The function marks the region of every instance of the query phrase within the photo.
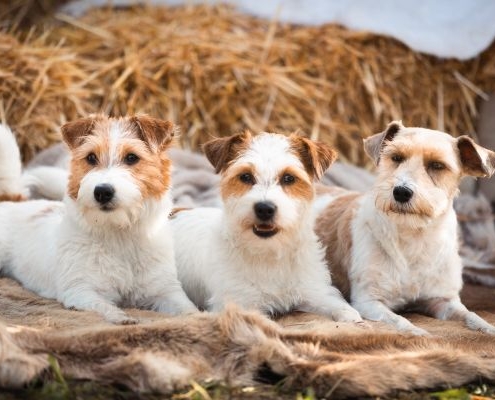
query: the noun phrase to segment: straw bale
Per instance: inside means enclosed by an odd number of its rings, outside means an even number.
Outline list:
[[[76,54],[69,49],[59,45],[47,44],[46,35],[29,38],[23,43],[10,35],[0,33],[0,103],[0,117],[2,121],[10,124],[18,135],[19,142],[25,159],[29,159],[38,150],[46,147],[50,144],[60,140],[59,127],[68,120],[75,118],[91,109],[92,105],[86,102],[90,94],[87,88],[77,86],[86,76],[86,72],[80,67]]]
[[[474,132],[479,102],[495,89],[495,44],[477,58],[466,62],[439,59],[414,52],[393,39],[364,32],[351,31],[332,24],[316,27],[298,26],[257,19],[240,13],[228,6],[198,5],[171,8],[144,6],[127,9],[96,8],[78,20],[62,15],[55,15],[53,29],[9,48],[10,61],[0,60],[2,74],[11,74],[0,84],[6,118],[18,132],[25,156],[29,158],[34,148],[40,148],[57,138],[55,127],[66,119],[100,110],[115,115],[139,112],[173,120],[182,127],[181,144],[194,149],[212,136],[225,135],[247,128],[257,132],[262,130],[286,132],[299,129],[316,139],[324,140],[339,147],[341,158],[362,165],[366,163],[360,139],[381,130],[391,119],[402,119],[407,126],[417,125],[443,129],[455,135]],[[11,38],[0,37],[0,45],[4,47]],[[31,65],[26,76],[20,66]]]
[[[49,17],[57,7],[58,7],[69,0],[4,0],[0,2],[0,25],[4,31],[5,29],[14,30],[18,27],[27,28],[34,23],[40,23],[40,18]]]

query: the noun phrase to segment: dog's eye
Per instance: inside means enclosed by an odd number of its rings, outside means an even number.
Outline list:
[[[86,158],[87,163],[91,165],[96,165],[98,161],[97,156],[93,153],[91,153],[87,155]]]
[[[404,157],[402,155],[398,154],[393,154],[391,158],[393,162],[400,163],[404,161]]]
[[[132,153],[128,153],[124,158],[124,160],[125,164],[129,165],[133,165],[137,163],[139,161],[139,157],[136,154]]]
[[[446,168],[444,164],[440,162],[436,161],[433,161],[428,164],[428,168],[432,169],[433,170],[442,170]]]
[[[294,183],[295,182],[295,178],[293,175],[289,174],[284,174],[281,179],[281,183],[284,185],[290,185]]]
[[[250,173],[244,173],[240,175],[239,176],[240,181],[244,183],[253,185],[255,182],[254,176]]]

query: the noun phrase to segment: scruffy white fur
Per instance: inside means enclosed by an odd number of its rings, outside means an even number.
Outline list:
[[[494,153],[477,145],[469,137],[454,138],[442,132],[419,128],[406,128],[399,121],[390,124],[386,131],[365,140],[366,151],[378,165],[378,178],[372,190],[354,200],[340,201],[340,207],[333,199],[321,213],[318,229],[323,237],[339,224],[339,218],[347,218],[346,224],[350,225],[352,243],[341,243],[342,248],[350,248],[350,257],[344,252],[340,258],[332,254],[327,254],[332,272],[346,274],[350,284],[350,303],[367,319],[381,321],[394,325],[398,330],[424,335],[425,331],[394,312],[415,304],[415,309],[441,319],[453,319],[465,321],[468,327],[495,334],[495,328],[473,312],[469,312],[461,302],[459,295],[462,285],[462,265],[458,250],[458,238],[457,221],[453,203],[461,177],[466,175],[487,176],[493,174]],[[401,202],[395,199],[393,192],[396,187],[407,187],[413,194],[409,201]],[[340,216],[328,223],[323,220],[328,213]],[[344,209],[351,207],[356,214],[345,214]],[[341,240],[345,240],[345,235],[340,233]]]
[[[84,164],[85,151],[98,153],[99,164],[82,176],[76,198],[66,195],[63,202],[36,200],[17,203],[11,202],[0,202],[0,266],[2,274],[15,278],[27,288],[44,297],[57,299],[67,307],[97,311],[112,323],[136,323],[119,306],[147,308],[162,312],[174,314],[196,310],[183,291],[176,275],[172,238],[167,218],[171,207],[168,191],[157,197],[144,197],[136,180],[132,174],[132,168],[139,168],[139,162],[134,166],[123,165],[119,145],[128,140],[131,147],[137,143],[134,152],[139,156],[143,154],[138,142],[144,143],[152,130],[166,130],[164,122],[146,117],[114,119],[99,116],[67,124],[62,128],[65,139],[73,153],[78,152],[84,157],[78,162]],[[95,199],[94,192],[96,186],[102,183],[112,185],[115,190],[115,197],[105,211]],[[161,146],[170,141],[172,131],[150,134],[162,139],[147,144],[158,153]],[[20,180],[20,170],[17,159],[0,159],[3,168],[15,168],[15,173]],[[72,168],[73,179],[77,181],[77,164]],[[11,153],[16,144],[11,142]],[[6,135],[5,128],[0,135]],[[154,124],[150,129],[149,120]]]
[[[205,153],[222,177],[221,187],[224,209],[200,208],[178,212],[172,219],[178,272],[179,278],[187,294],[201,308],[214,311],[221,310],[227,303],[233,302],[245,308],[254,308],[269,314],[285,313],[293,309],[322,314],[340,321],[361,321],[359,314],[346,303],[337,289],[331,285],[330,277],[324,261],[324,252],[313,230],[314,217],[311,207],[313,195],[313,178],[319,177],[333,160],[334,152],[321,144],[317,144],[293,135],[289,138],[279,134],[262,133],[254,137],[247,133],[228,138],[218,139],[206,144]],[[259,237],[254,232],[259,221],[253,208],[256,203],[271,201],[276,207],[274,218],[268,223],[279,231],[269,237]],[[301,184],[301,194],[290,193],[281,183],[281,173],[289,167],[298,174],[296,184]],[[251,171],[254,181],[246,184],[238,182],[244,171]],[[304,165],[300,159],[305,156],[311,158],[312,166]],[[314,176],[306,171],[313,169],[317,170]],[[297,143],[302,154],[298,154]]]

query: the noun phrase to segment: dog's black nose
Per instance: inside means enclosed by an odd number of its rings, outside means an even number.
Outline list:
[[[103,205],[109,203],[113,198],[115,193],[115,189],[109,184],[100,184],[95,187],[94,192],[94,197],[97,202]]]
[[[411,199],[413,195],[413,191],[410,189],[404,186],[395,186],[393,190],[393,195],[395,200],[401,203],[405,203],[409,201]]]
[[[257,217],[262,221],[267,221],[271,219],[272,219],[275,214],[277,208],[275,204],[269,201],[265,201],[263,202],[259,202],[254,205],[254,210]]]

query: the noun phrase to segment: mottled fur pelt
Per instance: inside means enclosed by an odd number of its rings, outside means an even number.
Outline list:
[[[332,391],[332,398],[355,396],[383,396],[398,390],[410,390],[458,385],[480,378],[495,379],[495,343],[490,336],[466,330],[460,323],[440,321],[416,315],[409,316],[414,323],[434,333],[435,337],[411,337],[399,335],[380,323],[371,323],[371,329],[363,329],[351,324],[339,323],[311,314],[293,314],[273,322],[259,314],[242,312],[232,306],[220,315],[204,314],[173,318],[149,311],[127,310],[129,314],[142,320],[137,326],[112,326],[93,312],[67,310],[54,301],[43,299],[24,289],[10,279],[4,278],[0,280],[0,318],[4,322],[0,327],[0,386],[16,387],[41,374],[48,364],[46,355],[51,354],[58,360],[63,376],[122,384],[135,391],[168,393],[187,386],[192,379],[199,382],[212,379],[235,385],[252,385],[258,382],[279,383],[284,390],[300,390],[312,386],[319,398]],[[491,322],[495,322],[495,291],[466,286],[463,301]]]

